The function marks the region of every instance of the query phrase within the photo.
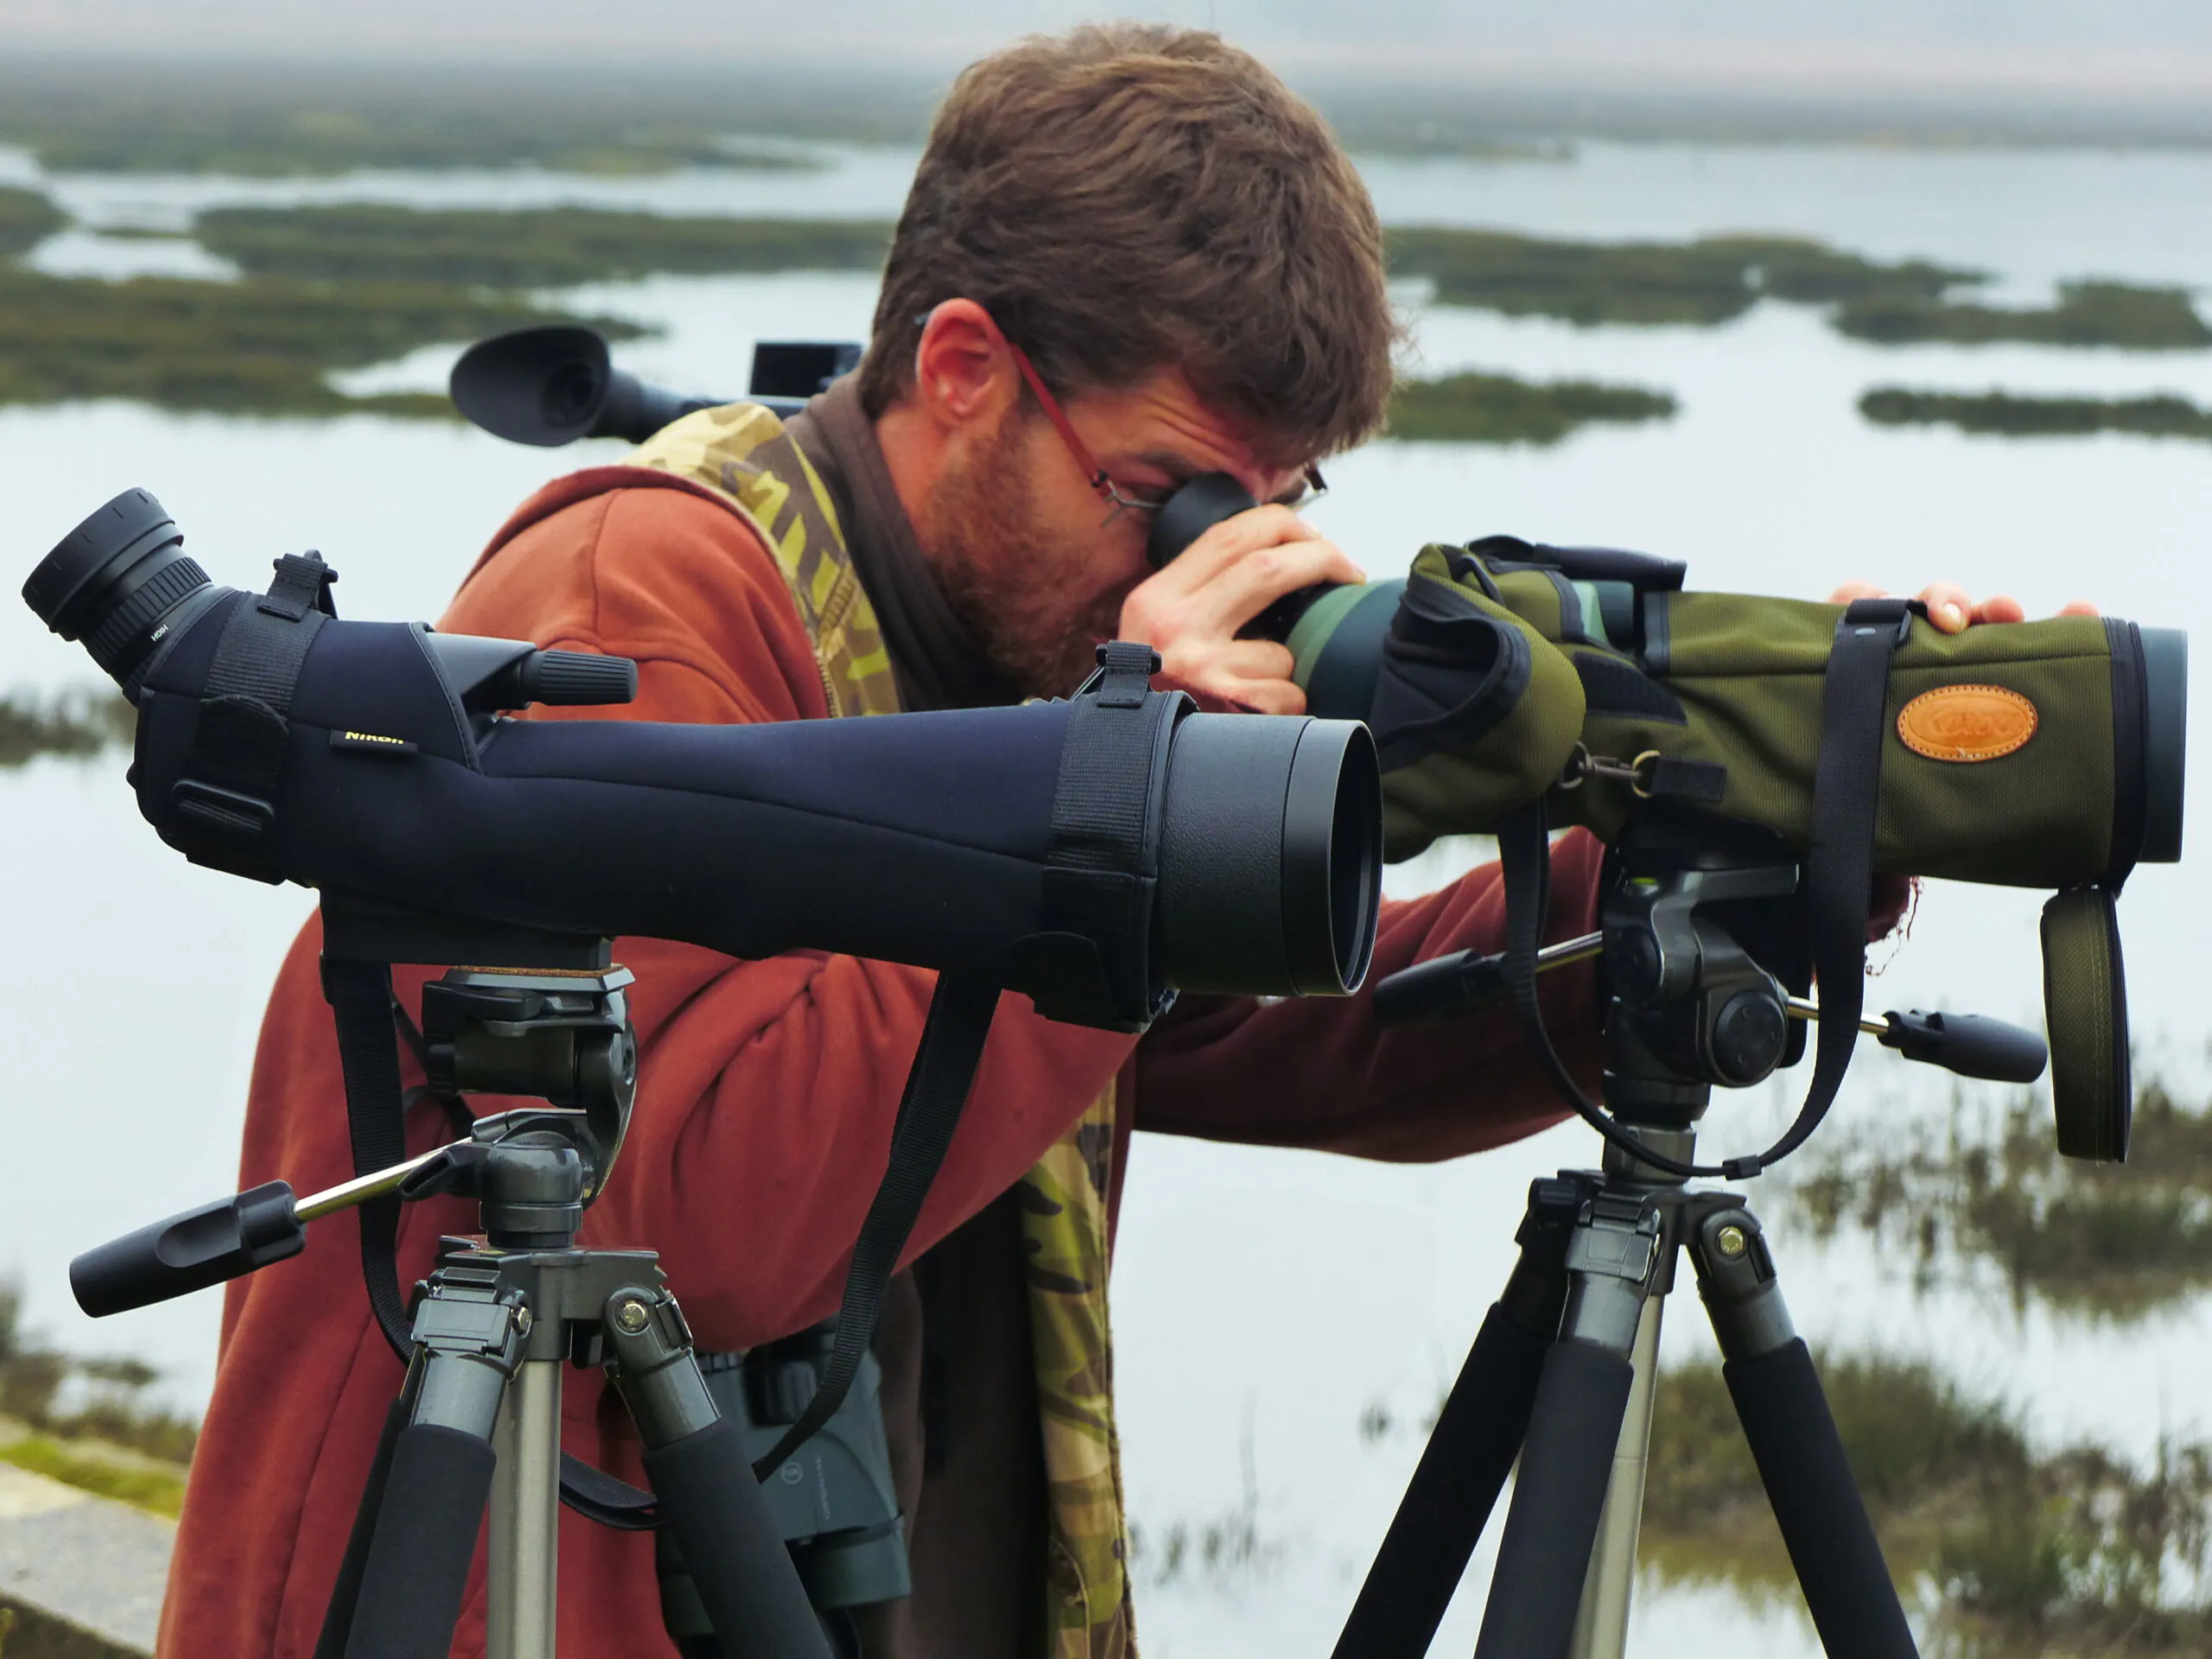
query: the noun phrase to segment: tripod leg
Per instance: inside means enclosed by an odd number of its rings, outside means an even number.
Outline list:
[[[1792,1327],[1758,1223],[1744,1209],[1711,1213],[1692,1231],[1688,1245],[1724,1359],[1724,1374],[1816,1629],[1829,1659],[1915,1659],[1917,1650],[1807,1349]]]
[[[741,1653],[748,1659],[831,1659],[829,1644],[753,1472],[738,1422],[721,1417],[696,1363],[690,1334],[675,1300],[664,1289],[630,1287],[608,1296],[602,1314],[611,1375],[632,1414],[645,1446],[643,1459],[664,1525],[672,1532],[726,1655]]]
[[[1662,1260],[1660,1218],[1647,1203],[1633,1195],[1600,1193],[1586,1205],[1567,1246],[1569,1291],[1559,1338],[1545,1358],[1475,1659],[1561,1659],[1568,1649],[1634,1375],[1630,1357],[1643,1306],[1654,1286]]]
[[[409,1384],[389,1409],[314,1654],[314,1659],[343,1659],[346,1637],[357,1607],[359,1591],[378,1516],[381,1510],[397,1440],[410,1418],[412,1372]]]
[[[1581,1182],[1564,1176],[1535,1182],[1516,1239],[1522,1253],[1503,1295],[1490,1309],[1449,1395],[1333,1652],[1336,1659],[1416,1659],[1427,1651],[1516,1457],[1529,1421],[1546,1354],[1558,1330],[1567,1296],[1565,1262],[1567,1239],[1586,1193]]]
[[[434,1280],[415,1316],[414,1397],[410,1419],[395,1436],[344,1650],[348,1659],[444,1659],[449,1650],[493,1473],[493,1433],[506,1384],[520,1357],[518,1308],[465,1287],[456,1292]]]

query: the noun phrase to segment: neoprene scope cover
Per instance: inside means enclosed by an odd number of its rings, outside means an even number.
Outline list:
[[[1140,1030],[1179,988],[1255,995],[1347,995],[1363,980],[1376,927],[1381,859],[1377,771],[1367,728],[1355,721],[1197,712],[1190,697],[1150,688],[1156,658],[1142,646],[1102,647],[1102,682],[1069,698],[1012,707],[741,726],[507,718],[529,702],[627,702],[635,681],[631,664],[407,625],[338,620],[329,601],[334,571],[315,554],[283,558],[266,595],[216,587],[181,550],[182,533],[152,495],[130,490],[86,518],[32,574],[24,597],[56,632],[84,640],[140,710],[132,780],[143,813],[164,840],[199,862],[266,881],[288,880],[419,916],[590,938],[642,934],[756,958],[808,948],[953,970],[1032,995],[1052,1018]]]

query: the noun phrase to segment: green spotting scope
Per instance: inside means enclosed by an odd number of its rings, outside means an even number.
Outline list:
[[[1552,826],[1583,824],[1612,844],[1640,817],[1656,813],[1760,827],[1809,864],[1826,833],[1815,804],[1823,753],[1838,741],[1830,666],[1846,643],[1880,632],[1879,704],[1841,739],[1859,747],[1873,788],[1870,870],[2056,891],[2044,912],[2045,996],[2061,1150],[2086,1158],[2124,1157],[2131,1091],[2122,960],[2113,899],[2136,863],[2177,861],[2183,842],[2187,635],[2108,617],[2066,617],[1944,634],[1907,601],[1887,601],[1878,625],[1853,607],[1684,590],[1684,563],[1617,550],[1552,547],[1496,535],[1465,544],[1424,547],[1402,580],[1309,588],[1277,601],[1245,632],[1283,639],[1313,715],[1366,721],[1383,768],[1387,855],[1401,860],[1446,835],[1495,833],[1508,817],[1540,802]],[[1236,480],[1212,474],[1187,484],[1158,516],[1148,552],[1162,565],[1212,524],[1254,505]]]

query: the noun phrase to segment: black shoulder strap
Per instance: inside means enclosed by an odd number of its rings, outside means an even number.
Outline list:
[[[895,1119],[887,1170],[864,1220],[848,1270],[832,1349],[814,1395],[772,1450],[753,1465],[756,1478],[765,1479],[833,1415],[848,1392],[875,1330],[887,1285],[945,1154],[969,1092],[1001,990],[995,983],[947,972],[940,975]]]
[[[1629,1135],[1584,1093],[1557,1054],[1544,1027],[1536,993],[1536,958],[1544,925],[1549,863],[1546,814],[1541,798],[1501,822],[1497,835],[1509,924],[1504,974],[1525,1036],[1555,1087],[1580,1116],[1608,1141],[1646,1163],[1681,1177],[1746,1180],[1795,1150],[1816,1129],[1834,1101],[1854,1052],[1864,1002],[1865,927],[1871,899],[1889,673],[1895,650],[1909,635],[1917,601],[1883,599],[1855,601],[1839,622],[1826,675],[1805,882],[1811,952],[1821,993],[1814,1074],[1797,1116],[1783,1135],[1764,1152],[1704,1166],[1675,1160]]]

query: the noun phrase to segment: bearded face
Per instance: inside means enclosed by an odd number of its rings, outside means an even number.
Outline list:
[[[1094,667],[1096,645],[1116,636],[1127,594],[1150,572],[1142,554],[1146,526],[1135,513],[1120,514],[1103,524],[1100,501],[1086,489],[1051,488],[1040,479],[1065,485],[1070,463],[1048,425],[1034,410],[1022,403],[1011,409],[987,442],[946,458],[916,529],[948,601],[998,671],[1026,696],[1057,696],[1070,694]]]

